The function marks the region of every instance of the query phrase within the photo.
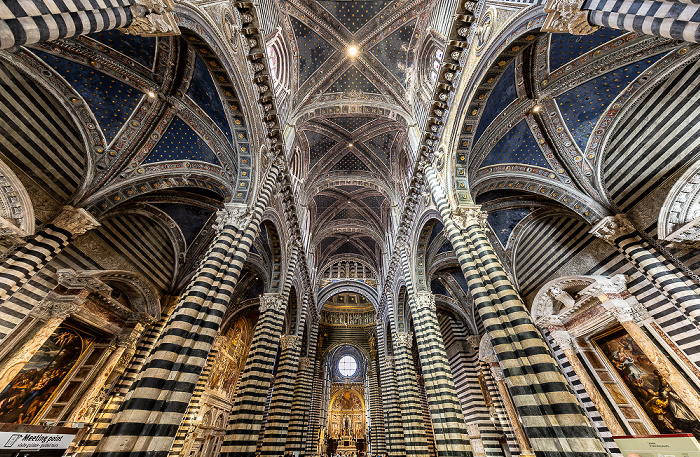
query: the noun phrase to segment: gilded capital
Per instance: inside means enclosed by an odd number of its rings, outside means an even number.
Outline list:
[[[238,230],[243,230],[248,226],[252,218],[252,214],[244,203],[226,203],[223,210],[217,211],[216,220],[214,226],[217,231],[221,231],[226,226],[230,225],[234,227]]]
[[[396,343],[399,347],[403,347],[412,348],[413,344],[413,332],[396,332],[395,339]]]
[[[636,231],[626,214],[617,214],[613,216],[606,216],[596,223],[589,233],[608,242],[613,245],[616,238],[633,233]]]
[[[260,297],[260,301],[259,310],[261,314],[269,310],[280,312],[284,311],[284,299],[282,295],[278,293],[265,293]]]
[[[283,350],[288,349],[295,351],[299,349],[301,345],[301,337],[296,335],[283,335],[281,338],[281,347]]]
[[[60,229],[68,231],[74,237],[80,236],[90,230],[100,226],[100,224],[89,212],[82,208],[75,208],[69,205],[63,207],[61,213],[50,223]]]
[[[483,230],[487,229],[486,213],[481,210],[481,205],[461,205],[452,212],[452,219],[459,229],[464,230],[472,226],[478,225]]]
[[[583,4],[583,0],[548,0],[544,8],[547,15],[541,31],[556,33],[568,33],[574,35],[587,35],[592,33],[600,28],[592,25],[588,22],[588,11],[582,10]]]
[[[432,310],[434,313],[436,310],[435,296],[430,292],[420,292],[416,294],[416,300],[417,308],[421,310],[426,309]]]

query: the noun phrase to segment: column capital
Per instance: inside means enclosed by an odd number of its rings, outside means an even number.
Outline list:
[[[260,301],[259,310],[261,314],[271,310],[278,312],[282,312],[284,307],[285,302],[282,294],[276,293],[265,293],[260,297]]]
[[[175,7],[173,0],[136,0],[134,4],[130,7],[133,17],[131,24],[125,28],[119,29],[128,34],[146,36],[170,36],[179,35],[180,31],[173,14]]]
[[[616,299],[627,299],[630,295],[627,289],[627,277],[621,273],[610,277],[598,277],[595,282],[581,291],[581,294],[584,294],[597,297],[603,303],[609,300]]]
[[[498,362],[492,362],[490,365],[490,369],[492,377],[497,381],[504,381],[505,377],[501,367],[500,366]]]
[[[479,335],[469,335],[465,338],[468,344],[471,349],[478,352],[479,348],[480,348],[481,338]]]
[[[416,304],[418,309],[428,309],[434,312],[436,311],[436,307],[435,296],[430,292],[417,292],[416,295]]]
[[[630,303],[624,300],[610,300],[602,303],[603,307],[620,323],[627,322],[633,322],[640,324],[652,318],[647,309],[641,304],[635,300],[635,303]]]
[[[283,335],[281,338],[281,347],[283,350],[288,349],[295,351],[299,349],[301,345],[301,337],[297,335],[290,334],[288,335]]]
[[[592,25],[588,22],[588,11],[582,10],[583,4],[583,0],[548,0],[544,8],[544,12],[548,13],[542,28],[543,31],[555,33],[568,33],[574,35],[587,35],[592,33],[600,28]]]
[[[565,327],[552,325],[548,329],[550,335],[554,341],[559,347],[563,351],[569,349],[574,349],[574,343],[572,335],[564,328]]]
[[[589,232],[595,236],[604,240],[611,244],[618,238],[635,232],[636,230],[626,214],[617,214],[613,216],[607,216],[598,221]]]
[[[461,205],[452,211],[452,219],[457,226],[462,230],[464,230],[471,226],[478,225],[483,230],[487,228],[486,213],[481,210],[481,205]]]
[[[310,367],[311,363],[310,358],[308,357],[300,357],[299,360],[299,370],[301,371],[306,370]]]
[[[388,354],[383,357],[388,365],[392,365],[393,367],[394,361],[394,356],[392,355],[388,355]]]
[[[249,210],[247,204],[237,203],[224,203],[224,209],[217,211],[214,226],[217,231],[221,231],[226,225],[233,225],[236,229],[241,230],[245,229],[249,224],[252,218],[252,214]]]
[[[100,226],[100,223],[89,212],[82,208],[74,208],[73,206],[67,205],[62,208],[62,212],[51,222],[51,224],[61,229],[69,232],[74,237],[80,236],[90,230]]]
[[[413,345],[413,332],[397,332],[395,335],[395,340],[398,346],[402,347],[406,347],[411,349]]]
[[[45,298],[40,302],[38,306],[31,311],[30,315],[35,318],[44,321],[55,318],[65,319],[81,308],[90,292],[84,289],[77,294],[67,295],[62,295],[54,291],[49,292]]]

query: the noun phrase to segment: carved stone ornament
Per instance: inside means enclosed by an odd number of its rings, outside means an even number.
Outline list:
[[[604,240],[613,245],[615,240],[622,236],[633,233],[636,231],[626,214],[617,214],[615,215],[602,218],[589,232],[595,236]]]
[[[83,275],[71,269],[59,269],[57,272],[58,280],[58,284],[69,289],[86,289],[92,292],[104,292],[108,293],[112,291],[112,288],[96,277],[92,276]]]
[[[264,313],[269,310],[277,312],[283,312],[285,303],[282,295],[277,293],[264,293],[260,298],[260,302],[259,309],[260,313]]]
[[[32,310],[31,317],[44,321],[55,318],[64,319],[79,310],[87,297],[87,293],[75,295],[61,295],[52,291],[41,301],[37,307]]]
[[[283,350],[290,349],[293,351],[299,350],[301,343],[301,337],[296,335],[283,335],[281,338],[281,347]]]
[[[462,205],[452,212],[452,218],[455,223],[461,230],[465,230],[469,227],[476,225],[480,227],[483,231],[487,228],[486,213],[481,210],[481,205]]]
[[[418,309],[428,309],[434,312],[436,311],[436,306],[435,297],[433,293],[427,292],[420,292],[416,294],[417,298],[416,302]]]
[[[622,323],[628,321],[632,321],[637,323],[641,323],[650,319],[651,319],[651,316],[646,308],[638,302],[632,303],[622,300],[613,300],[602,303],[603,306],[618,322]]]
[[[225,226],[230,225],[234,227],[238,230],[243,230],[248,226],[252,218],[252,214],[246,205],[241,203],[226,203],[223,210],[217,211],[216,220],[213,227],[218,231],[221,231]]]
[[[306,370],[310,367],[311,363],[309,357],[301,357],[299,360],[299,370],[301,371]]]
[[[133,17],[131,24],[127,27],[120,30],[127,34],[145,36],[169,36],[180,35],[180,31],[173,14],[175,6],[173,0],[136,0],[135,4],[130,7]]]
[[[554,341],[559,347],[562,350],[572,349],[574,346],[573,342],[572,337],[567,330],[562,327],[552,326],[548,328],[550,335]]]
[[[505,379],[504,373],[503,373],[502,369],[498,363],[491,363],[490,368],[491,374],[495,381],[504,381]]]
[[[50,223],[53,225],[69,232],[75,237],[82,235],[90,230],[100,226],[100,223],[88,212],[82,208],[75,208],[71,206],[64,206],[62,212]]]
[[[556,33],[568,33],[574,35],[587,35],[592,33],[600,28],[592,25],[588,22],[588,11],[582,10],[583,0],[548,0],[543,10],[548,14],[542,27],[542,31]]]
[[[582,294],[598,297],[603,302],[623,295],[626,290],[627,292],[627,279],[625,275],[620,274],[607,278],[599,278],[592,284],[581,291]]]
[[[397,346],[401,347],[412,348],[413,344],[413,332],[396,332],[395,339]]]
[[[679,243],[693,247],[700,247],[700,161],[696,161],[683,174],[672,187],[665,199],[658,217],[658,238]]]
[[[470,335],[466,337],[466,340],[470,348],[474,350],[474,351],[478,351],[481,341],[481,337],[478,335]]]

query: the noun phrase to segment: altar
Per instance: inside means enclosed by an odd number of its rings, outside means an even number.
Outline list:
[[[363,400],[359,393],[354,389],[345,389],[337,391],[332,399],[328,422],[329,438],[333,443],[335,449],[329,451],[342,454],[351,455],[352,453],[359,454],[359,452],[365,450],[366,442],[366,413]]]

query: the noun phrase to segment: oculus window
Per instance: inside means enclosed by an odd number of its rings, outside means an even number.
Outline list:
[[[357,370],[357,362],[355,358],[349,355],[345,355],[338,362],[338,367],[339,371],[343,376],[348,377],[354,375]]]

